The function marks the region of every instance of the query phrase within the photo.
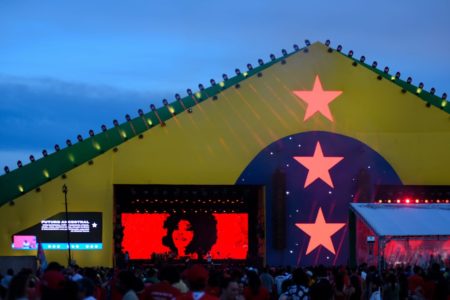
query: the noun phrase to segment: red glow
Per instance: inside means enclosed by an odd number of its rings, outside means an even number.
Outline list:
[[[306,112],[304,117],[304,121],[305,121],[318,112],[320,113],[331,121],[333,121],[333,117],[329,108],[329,104],[337,97],[342,94],[342,91],[325,91],[322,86],[319,76],[317,75],[315,79],[313,89],[311,90],[297,90],[293,92],[296,96],[302,100],[307,103],[307,107]]]
[[[410,199],[408,197],[405,201],[406,203],[410,203]]]
[[[297,156],[293,157],[294,159],[308,169],[308,174],[305,182],[304,187],[305,188],[316,180],[321,179],[331,187],[335,188],[334,187],[329,171],[333,167],[345,157],[334,157],[330,156],[324,157],[322,149],[320,142],[317,142],[315,150],[313,156]]]
[[[164,223],[170,215],[159,213],[150,213],[140,214],[124,213],[122,216],[122,224],[125,228],[122,244],[124,251],[128,251],[131,259],[149,259],[152,253],[163,254],[171,251],[169,247],[162,244],[163,237],[167,235],[167,229],[164,228]],[[244,259],[247,257],[248,245],[248,215],[243,213],[221,213],[219,214],[212,214],[217,222],[216,228],[217,232],[217,239],[210,251],[212,259]],[[173,231],[172,236],[174,244],[178,250],[178,255],[183,257],[186,246],[192,241],[194,234],[190,227],[189,221],[183,219],[179,221],[177,229]]]

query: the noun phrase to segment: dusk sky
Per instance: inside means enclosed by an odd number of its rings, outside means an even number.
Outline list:
[[[13,170],[18,159],[27,164],[30,153],[40,159],[43,148],[53,151],[54,144],[64,145],[67,138],[76,141],[77,133],[87,137],[89,128],[99,133],[101,124],[111,127],[113,118],[123,122],[127,113],[134,117],[140,107],[147,112],[151,103],[160,106],[163,98],[172,100],[175,93],[185,94],[187,88],[197,89],[199,82],[208,85],[210,78],[220,79],[222,73],[234,74],[236,66],[244,70],[247,63],[256,64],[258,57],[268,61],[270,52],[281,56],[281,49],[286,48],[291,53],[293,43],[303,46],[306,39],[323,42],[330,38],[333,48],[342,43],[345,54],[353,48],[356,58],[364,54],[369,62],[377,60],[380,67],[389,66],[393,72],[400,71],[403,79],[411,75],[415,84],[422,80],[427,90],[435,86],[438,95],[450,91],[450,25],[448,19],[450,11],[450,0],[422,1],[262,1],[91,1],[62,1],[42,0],[38,1],[0,1],[0,166],[8,165]]]

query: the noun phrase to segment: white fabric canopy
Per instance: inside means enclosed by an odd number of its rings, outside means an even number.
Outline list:
[[[450,236],[450,204],[388,204],[366,203],[350,203],[351,209],[379,236]]]

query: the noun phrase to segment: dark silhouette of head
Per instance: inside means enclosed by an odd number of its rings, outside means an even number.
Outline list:
[[[164,228],[167,229],[167,234],[163,238],[162,243],[173,251],[179,255],[184,251],[185,256],[196,253],[200,256],[207,253],[217,241],[217,222],[214,216],[210,214],[194,213],[196,214],[175,214],[168,217],[164,223]],[[180,247],[184,248],[186,249],[180,249]]]

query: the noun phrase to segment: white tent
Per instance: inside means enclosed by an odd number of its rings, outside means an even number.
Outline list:
[[[357,242],[356,233],[356,218],[360,219],[373,231],[377,238],[378,256],[378,262],[380,269],[384,264],[384,250],[387,243],[394,240],[407,242],[412,239],[427,240],[434,243],[439,248],[439,243],[447,241],[450,237],[450,204],[392,204],[370,203],[350,203],[350,210],[349,220],[350,232],[350,260],[351,264],[356,265],[356,246]],[[417,254],[413,252],[411,255]]]
[[[388,204],[366,203],[350,203],[351,210],[369,226],[375,233],[379,237],[383,237],[388,236],[392,237],[435,236],[450,236],[450,204]]]

